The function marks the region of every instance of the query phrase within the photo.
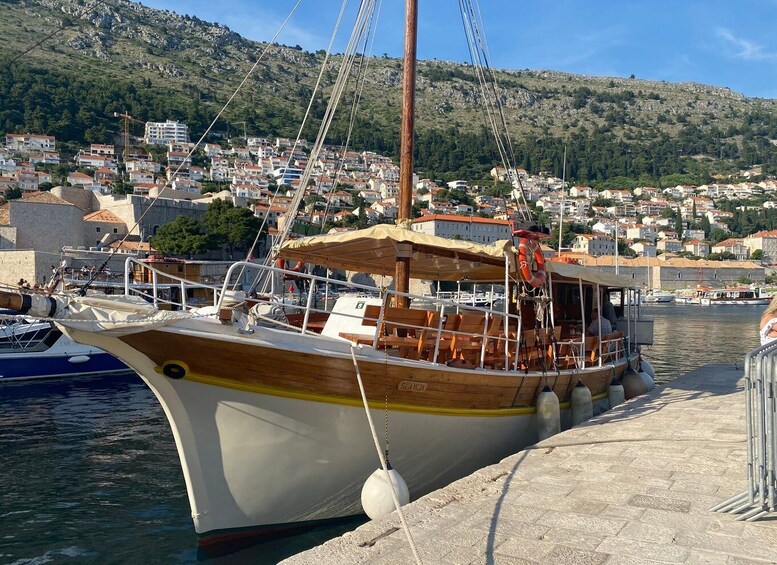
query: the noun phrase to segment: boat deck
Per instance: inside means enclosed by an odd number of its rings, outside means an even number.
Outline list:
[[[630,401],[586,423],[522,451],[404,507],[404,513],[424,564],[499,563],[579,563],[612,565],[674,563],[777,563],[777,519],[773,515],[755,523],[735,521],[736,516],[709,512],[710,507],[745,490],[746,447],[742,367],[712,365],[698,369],[646,395]],[[392,514],[318,547],[285,560],[284,564],[321,563],[407,564],[415,562],[396,515]]]

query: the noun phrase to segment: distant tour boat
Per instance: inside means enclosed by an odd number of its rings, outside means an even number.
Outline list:
[[[744,306],[754,306],[767,305],[771,299],[771,295],[762,288],[733,288],[731,289],[715,289],[704,291],[699,298],[699,303],[703,306],[729,305]]]

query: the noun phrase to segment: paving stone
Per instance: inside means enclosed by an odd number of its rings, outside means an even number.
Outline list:
[[[625,504],[631,496],[631,493],[623,491],[623,489],[613,485],[609,485],[605,487],[599,484],[593,485],[586,484],[578,487],[569,494],[570,497],[579,498],[591,501],[609,504]]]
[[[605,565],[666,565],[667,561],[659,561],[630,556],[613,555],[608,560]]]
[[[677,532],[677,530],[663,526],[641,522],[630,522],[619,532],[618,536],[635,540],[652,541],[658,544],[671,544]]]
[[[602,511],[600,515],[606,517],[619,518],[629,520],[627,521],[637,520],[646,512],[645,508],[634,507],[626,505],[610,505]]]
[[[728,565],[767,565],[765,564],[774,565],[775,561],[760,560],[743,558],[739,557],[730,557],[728,561]]]
[[[596,516],[550,511],[540,518],[537,523],[551,527],[571,529],[577,530],[585,533],[609,535],[614,536],[625,526],[627,522],[619,519]]]
[[[555,497],[550,495],[534,493],[525,493],[516,499],[515,504],[519,506],[526,506],[557,510],[569,511],[578,513],[597,514],[601,512],[606,506],[606,504],[573,497]]]
[[[673,563],[683,563],[690,553],[689,548],[675,545],[663,545],[654,543],[649,541],[630,540],[625,544],[623,539],[608,537],[603,542],[595,551],[602,553],[649,559]]]
[[[678,530],[705,531],[713,519],[714,515],[708,512],[701,514],[670,511],[659,509],[646,509],[639,519],[642,522],[660,525]]]
[[[555,546],[551,543],[540,540],[533,540],[514,538],[507,540],[501,544],[494,550],[494,554],[512,557],[539,562],[547,556]]]
[[[717,553],[701,550],[691,549],[685,565],[724,565],[729,563],[729,556]]]
[[[609,557],[609,555],[562,546],[557,545],[551,551],[541,562],[542,564],[555,565],[561,564],[570,565],[602,565]]]
[[[774,543],[777,536],[777,520],[774,515],[771,515],[771,520],[765,520],[761,522],[746,523],[738,522],[736,523],[742,526],[741,537],[747,540],[751,540],[755,543]]]
[[[711,482],[703,483],[704,482],[684,481],[675,480],[668,490],[697,493],[712,495],[717,493],[719,489],[719,485]]]
[[[697,508],[707,510],[720,502],[719,497],[705,494],[671,490],[669,489],[661,491],[652,487],[649,491],[649,495],[657,495],[669,499],[677,501],[685,501],[691,503],[691,508]]]
[[[493,555],[493,560],[488,563],[493,563],[493,565],[535,565],[539,562],[513,556],[498,554],[499,553]],[[485,563],[485,561],[479,561],[474,563],[480,564]]]
[[[561,528],[551,528],[540,538],[546,541],[555,544],[585,550],[593,550],[601,544],[605,536],[583,533],[576,530]]]
[[[676,544],[687,547],[717,552],[737,557],[777,561],[777,546],[770,547],[763,544],[755,543],[751,540],[742,539],[729,536],[703,532],[686,532],[679,532],[675,540]]]
[[[516,537],[530,539],[542,539],[544,535],[548,530],[547,526],[507,519],[500,519],[495,522],[475,522],[470,526],[473,530],[494,533],[503,537]]]
[[[743,537],[743,534],[746,524],[742,522],[734,521],[735,516],[729,515],[714,514],[708,526],[705,531],[708,533],[712,533],[722,535],[727,535],[733,537]]]
[[[475,513],[467,520],[462,523],[465,525],[472,525],[480,522],[490,524],[495,520],[499,521],[506,519],[527,523],[533,523],[548,511],[547,509],[536,507],[514,505],[507,509],[503,507],[498,511],[495,509],[482,509]]]
[[[628,504],[632,506],[665,510],[670,510],[676,512],[689,512],[691,506],[689,502],[681,500],[657,496],[639,495],[634,495],[629,499]]]

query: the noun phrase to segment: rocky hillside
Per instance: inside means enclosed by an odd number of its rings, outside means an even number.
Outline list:
[[[157,11],[126,0],[109,0],[99,3],[76,0],[6,0],[0,4],[0,63],[70,75],[84,81],[131,83],[138,93],[153,92],[199,104],[203,117],[213,115],[267,45],[247,40],[227,28],[166,11]],[[605,134],[618,143],[639,144],[665,136],[676,139],[693,127],[700,135],[711,132],[719,148],[711,151],[709,142],[684,154],[713,158],[743,158],[743,123],[752,123],[754,114],[764,126],[759,133],[771,141],[773,124],[777,123],[777,101],[750,99],[725,88],[688,83],[675,84],[634,79],[588,77],[551,71],[505,70],[498,73],[508,123],[517,140],[535,140],[542,137],[561,141],[593,132]],[[296,48],[273,45],[224,121],[256,131],[292,135],[299,123],[323,56]],[[474,74],[468,65],[425,60],[419,64],[418,127],[422,135],[433,130],[464,132],[480,131],[484,123]],[[371,59],[359,126],[366,130],[356,137],[356,143],[394,150],[400,93],[401,61],[389,58]],[[10,130],[26,127],[22,119],[6,118],[0,129]],[[165,119],[148,109],[133,109],[140,119]],[[331,83],[337,71],[332,64],[325,77]],[[335,127],[335,136],[346,126]],[[39,42],[28,54],[19,55]]]

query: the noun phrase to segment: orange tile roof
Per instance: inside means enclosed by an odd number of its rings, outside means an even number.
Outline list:
[[[107,246],[111,248],[117,248],[121,251],[127,251],[131,252],[135,251],[146,252],[151,252],[155,251],[148,242],[126,241],[115,241],[108,244]]]
[[[46,191],[30,192],[29,195],[23,194],[22,202],[30,203],[54,204],[72,206],[74,205]]]
[[[114,214],[108,210],[100,210],[84,215],[84,221],[94,221],[114,223],[119,223],[124,224],[124,222]]]

